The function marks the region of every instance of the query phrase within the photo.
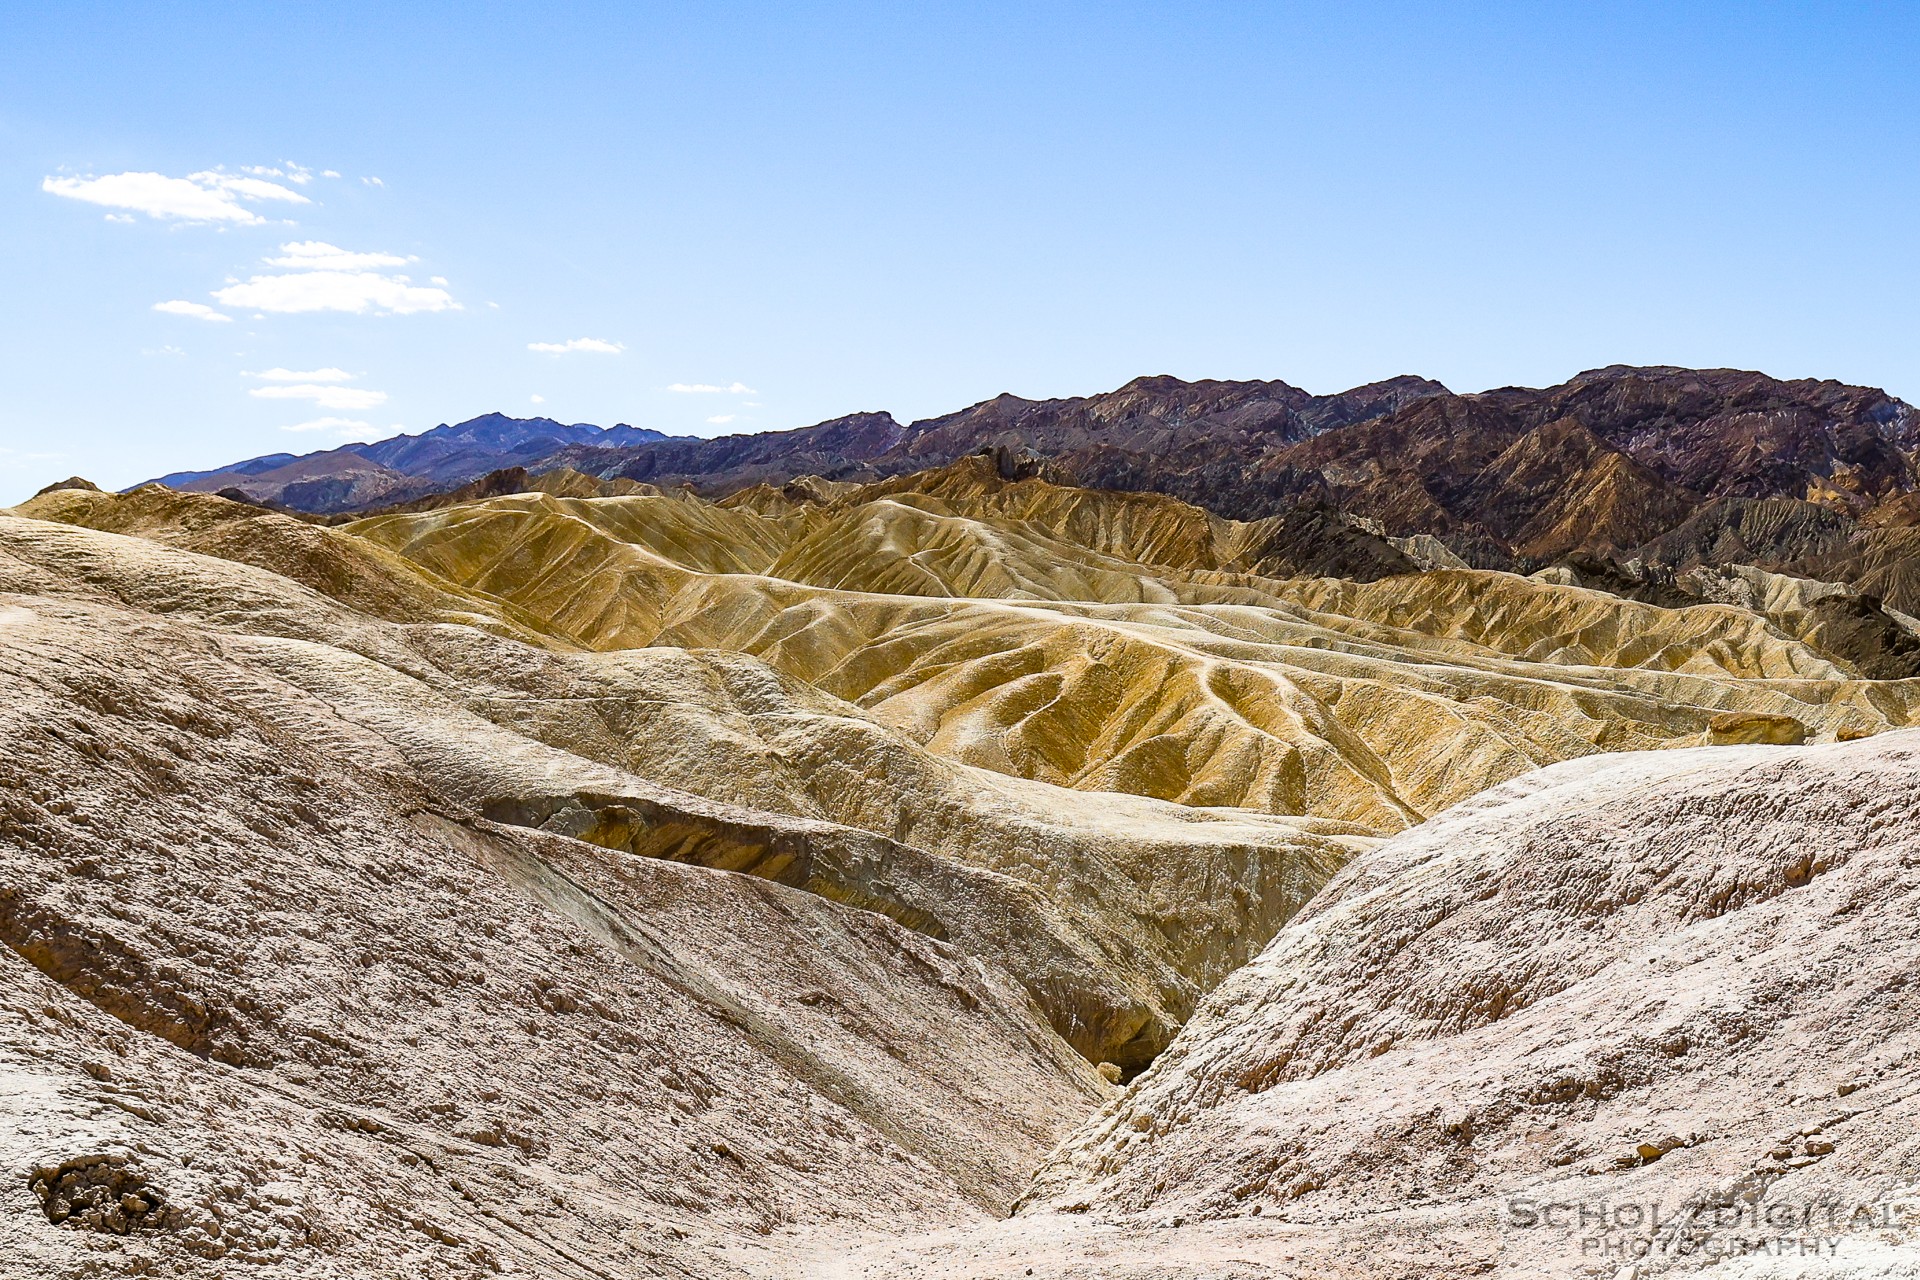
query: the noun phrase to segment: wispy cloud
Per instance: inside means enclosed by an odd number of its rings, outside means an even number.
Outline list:
[[[302,205],[311,203],[308,197],[289,187],[262,178],[209,170],[177,178],[154,172],[136,171],[100,176],[43,178],[42,191],[104,207],[140,213],[157,220],[254,226],[268,220],[244,202],[278,202]]]
[[[731,414],[724,414],[707,417],[706,422],[715,425],[722,425],[730,423],[736,419],[737,415]]]
[[[232,318],[207,305],[185,300],[171,300],[153,304],[152,310],[163,313],[191,317],[214,322],[231,322]]]
[[[279,400],[306,400],[323,409],[350,411],[364,411],[385,403],[388,398],[387,393],[369,389],[308,383],[310,384],[273,384],[250,389],[249,395],[257,398]]]
[[[284,274],[258,274],[215,291],[211,296],[227,306],[267,313],[302,313],[332,311],[360,314],[407,314],[461,309],[450,293],[442,287],[415,285],[408,276],[369,268],[401,265],[414,259],[386,253],[352,252],[324,242],[308,241],[280,245],[280,256],[264,260],[270,265],[288,268]]]
[[[355,375],[341,369],[330,367],[306,371],[297,371],[277,367],[257,372],[243,372],[241,376],[269,382],[332,383],[351,381]]]
[[[545,402],[545,397],[538,394],[532,394],[529,401],[534,404],[541,404]]]
[[[665,388],[669,392],[685,394],[757,394],[753,389],[739,382],[726,385],[674,383]]]
[[[355,271],[402,266],[419,260],[414,256],[405,257],[381,252],[352,252],[322,241],[302,241],[280,245],[281,256],[264,259],[269,265],[296,270],[334,270]]]
[[[352,380],[355,375],[335,367],[298,371],[277,367],[257,372],[245,372],[242,376],[260,380],[268,385],[251,388],[248,394],[256,398],[275,400],[307,400],[324,409],[363,411],[384,403],[388,397],[386,392],[338,385]],[[313,422],[284,428],[288,430],[305,430],[340,425],[364,427],[368,424],[324,417]]]
[[[617,354],[624,350],[623,344],[594,338],[581,337],[559,342],[535,342],[527,344],[529,351],[553,354],[562,354],[572,352],[584,352]]]
[[[280,161],[280,167],[256,166],[242,166],[241,171],[261,178],[284,178],[298,185],[305,185],[314,179],[314,171],[308,167],[289,161]]]
[[[440,288],[411,285],[406,278],[375,273],[316,271],[294,275],[260,276],[214,291],[212,297],[231,307],[281,314],[333,311],[350,313],[407,314],[459,309],[449,293]]]

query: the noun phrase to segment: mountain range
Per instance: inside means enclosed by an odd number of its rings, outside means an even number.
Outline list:
[[[292,458],[274,454],[210,472],[161,477],[170,487],[221,493],[309,513],[353,513],[418,501],[508,469],[691,490],[712,498],[806,479],[862,484],[943,465],[984,449],[1027,460],[1062,484],[1173,495],[1225,517],[1252,521],[1284,513],[1350,544],[1358,533],[1411,545],[1342,567],[1355,577],[1403,571],[1412,562],[1529,571],[1562,562],[1592,585],[1656,591],[1663,577],[1703,564],[1740,563],[1856,584],[1904,609],[1920,610],[1920,582],[1907,567],[1920,535],[1920,420],[1910,405],[1872,388],[1735,371],[1609,366],[1546,389],[1507,388],[1465,396],[1410,376],[1318,397],[1282,382],[1193,382],[1150,376],[1103,395],[1038,401],[1003,395],[952,414],[902,425],[887,413],[861,413],[794,430],[702,439],[490,415],[423,434]]]
[[[182,491],[211,493],[229,490],[250,499],[270,501],[303,512],[332,512],[430,494],[461,485],[497,469],[533,464],[566,447],[622,448],[667,439],[661,432],[621,424],[607,429],[583,424],[566,425],[547,418],[516,419],[495,413],[423,432],[300,455],[281,453],[260,456],[211,470],[179,472],[160,477],[157,482]]]

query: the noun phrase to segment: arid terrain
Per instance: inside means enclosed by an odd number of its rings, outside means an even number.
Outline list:
[[[1414,377],[1318,398],[1279,383],[1139,382],[1083,401],[997,401],[907,428],[875,413],[793,432],[703,442],[499,417],[303,459],[282,455],[111,494],[75,479],[0,514],[0,1276],[1151,1278],[1920,1275],[1920,622],[1908,540],[1920,521],[1913,410],[1879,391],[1721,371],[1609,369],[1551,388],[1461,396]]]
[[[1736,563],[1858,585],[1895,608],[1920,613],[1920,583],[1911,568],[1920,515],[1920,415],[1880,389],[1741,371],[1609,366],[1544,389],[1510,387],[1462,396],[1429,379],[1408,376],[1317,397],[1285,383],[1138,378],[1111,393],[1046,401],[1003,395],[940,417],[903,424],[884,412],[858,413],[796,430],[700,439],[493,414],[415,435],[298,456],[279,454],[160,478],[171,487],[238,497],[304,512],[351,513],[428,500],[466,486],[484,494],[488,472],[525,470],[577,495],[630,492],[640,484],[722,498],[756,486],[865,484],[947,465],[983,450],[1031,455],[1052,478],[1087,487],[1167,494],[1232,519],[1271,522],[1262,552],[1269,568],[1366,580],[1440,565],[1533,571],[1560,562],[1601,583],[1685,600],[1675,574]]]

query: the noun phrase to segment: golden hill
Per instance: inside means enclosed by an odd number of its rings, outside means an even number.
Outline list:
[[[1358,822],[1389,832],[1519,771],[1589,752],[1704,742],[1715,717],[1734,711],[1793,717],[1816,736],[1865,733],[1908,722],[1915,686],[1862,679],[1842,660],[1758,610],[1722,604],[1670,610],[1515,575],[1459,570],[1356,582],[1271,578],[1234,569],[1236,546],[1259,544],[1261,533],[1162,497],[1071,489],[1032,479],[1005,483],[975,461],[770,516],[658,497],[572,501],[522,495],[454,510],[360,521],[348,529],[460,585],[511,602],[562,641],[600,650],[659,644],[744,652],[867,711],[947,758],[1059,785]]]

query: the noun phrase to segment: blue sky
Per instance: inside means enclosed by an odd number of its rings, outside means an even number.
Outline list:
[[[1920,7],[1901,4],[1339,4],[83,5],[7,3],[0,13],[0,298],[0,502],[75,472],[116,487],[169,470],[422,429],[491,410],[703,434],[790,427],[861,409],[925,417],[1005,391],[1036,397],[1106,390],[1137,374],[1284,379],[1317,392],[1414,372],[1463,390],[1550,382],[1607,362],[1731,365],[1878,385],[1920,400],[1914,295],[1920,188],[1911,69],[1920,62]]]

